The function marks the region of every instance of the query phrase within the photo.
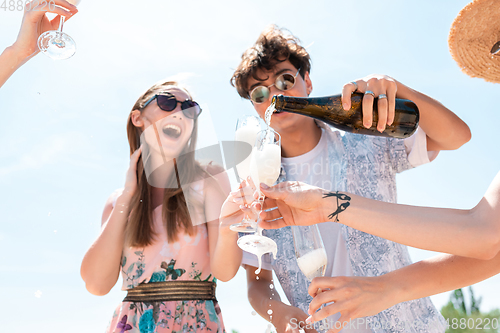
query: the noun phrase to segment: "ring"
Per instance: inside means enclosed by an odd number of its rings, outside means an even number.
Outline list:
[[[387,95],[385,94],[380,94],[378,97],[379,101],[381,99],[387,98]]]
[[[374,93],[372,91],[368,90],[363,94],[367,95],[370,94],[371,95],[375,98],[376,97]]]
[[[357,91],[358,90],[358,86],[356,82],[354,81],[349,82],[355,86],[355,90],[353,91]]]

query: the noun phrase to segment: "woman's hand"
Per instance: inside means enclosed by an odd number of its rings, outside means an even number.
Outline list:
[[[277,184],[269,189],[261,185],[261,190],[265,196],[263,211],[259,214],[262,220],[258,225],[264,229],[275,229],[287,226],[306,225],[310,225],[323,222],[328,221],[328,213],[326,213],[326,205],[329,201],[328,198],[324,198],[324,191],[320,188],[299,182],[292,182],[288,181]],[[276,207],[278,209],[269,210]]]
[[[64,0],[34,0],[26,4],[22,23],[16,42],[11,46],[19,57],[28,59],[37,54],[39,51],[37,44],[38,37],[43,33],[50,30],[56,30],[58,29],[61,16],[65,16],[66,21],[78,12],[77,7]],[[58,15],[49,21],[46,15],[47,11]]]
[[[314,297],[313,301],[309,304],[309,315],[308,322],[316,322],[340,312],[341,316],[338,320],[340,324],[329,323],[329,327],[334,329],[328,333],[335,333],[340,331],[342,327],[341,323],[348,322],[355,319],[374,315],[392,306],[399,302],[394,298],[398,291],[394,287],[385,282],[384,276],[377,277],[319,277],[314,279],[310,285],[308,291],[310,295]],[[320,311],[316,312],[324,303],[325,305]],[[333,304],[325,304],[333,302]]]
[[[286,306],[286,309],[282,309],[285,310],[273,313],[272,322],[276,329],[277,333],[299,333],[301,328],[307,333],[317,333],[317,331],[313,328],[313,324],[307,325],[305,321],[308,316],[302,310],[296,307],[290,306]]]
[[[375,97],[378,97],[378,119],[377,130],[383,132],[386,126],[393,124],[395,113],[395,102],[397,90],[397,85],[395,80],[389,76],[372,74],[360,79],[348,83],[343,86],[342,93],[342,101],[344,110],[349,110],[351,106],[351,93],[356,92],[365,93],[362,101],[363,119],[363,123],[366,128],[370,128],[372,126],[373,116],[373,106]],[[366,92],[372,92],[373,94]]]
[[[244,212],[240,208],[240,206],[245,205],[250,205],[253,201],[254,189],[244,180],[239,186],[237,191],[231,192],[225,201],[221,209],[220,218],[220,231],[228,232],[230,225],[240,222],[245,216]]]
[[[142,145],[130,156],[130,163],[128,171],[127,171],[125,184],[123,194],[125,194],[129,197],[132,197],[135,193],[137,189],[138,185],[137,174],[137,167],[138,161],[142,151]]]

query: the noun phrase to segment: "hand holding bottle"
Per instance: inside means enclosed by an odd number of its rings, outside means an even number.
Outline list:
[[[246,181],[242,181],[239,186],[238,189],[230,193],[227,198],[223,204],[219,218],[220,222],[220,231],[228,231],[230,225],[241,221],[245,216],[239,206],[246,203],[248,204],[252,203],[254,190],[248,185]],[[231,233],[235,233],[232,230]]]
[[[342,102],[344,110],[349,110],[351,106],[351,101],[350,97],[353,92],[359,92],[365,94],[362,101],[363,119],[363,125],[367,128],[372,127],[373,107],[376,98],[378,98],[377,102],[378,110],[378,119],[377,130],[382,133],[387,125],[391,125],[394,122],[397,89],[397,84],[394,79],[386,75],[382,75],[372,74],[360,79],[348,83],[343,86],[342,93]]]

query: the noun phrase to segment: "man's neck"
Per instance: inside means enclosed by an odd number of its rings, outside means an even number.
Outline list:
[[[302,155],[312,150],[318,144],[321,137],[321,130],[314,121],[306,121],[300,129],[293,131],[281,133],[281,137],[282,157],[294,157]]]

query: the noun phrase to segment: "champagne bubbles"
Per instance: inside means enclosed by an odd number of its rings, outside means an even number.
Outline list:
[[[270,127],[271,119],[272,114],[276,111],[275,105],[274,103],[270,103],[272,104],[267,108],[265,112],[265,116],[264,119],[267,126]]]

